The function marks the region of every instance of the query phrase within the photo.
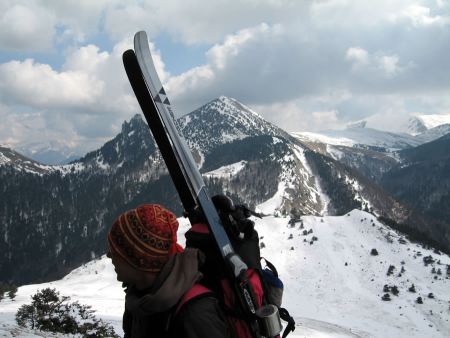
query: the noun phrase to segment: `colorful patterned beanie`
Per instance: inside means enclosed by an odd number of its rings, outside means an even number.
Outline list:
[[[160,205],[154,204],[145,204],[121,214],[113,224],[108,235],[108,240],[111,251],[119,255],[132,266],[140,271],[159,272],[171,256],[183,250],[177,242],[177,232],[179,224],[175,215]]]

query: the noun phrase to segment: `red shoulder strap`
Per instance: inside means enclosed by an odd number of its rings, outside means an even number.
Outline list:
[[[184,294],[179,302],[175,311],[175,315],[179,312],[183,305],[185,304],[192,299],[204,294],[212,292],[211,290],[207,288],[200,284],[196,283]]]

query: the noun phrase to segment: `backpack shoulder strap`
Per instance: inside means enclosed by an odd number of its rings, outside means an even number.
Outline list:
[[[213,292],[209,289],[202,285],[198,283],[196,283],[183,295],[178,304],[174,313],[176,316],[183,306],[191,300],[207,294],[212,294]]]

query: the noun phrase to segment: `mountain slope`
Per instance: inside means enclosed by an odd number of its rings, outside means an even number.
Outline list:
[[[289,138],[288,134],[265,120],[255,112],[237,101],[227,97],[222,96],[212,101],[189,114],[181,117],[178,121],[184,136],[188,142],[190,148],[199,149],[206,153],[219,145],[243,139],[250,136],[268,135]]]
[[[382,186],[393,195],[424,214],[436,220],[429,228],[433,233],[435,238],[443,238],[448,243],[450,243],[450,230],[448,226],[450,220],[450,134],[432,142],[424,144],[418,147],[402,151],[399,154],[403,160],[401,164],[395,167],[384,175],[381,181]]]
[[[292,227],[286,218],[265,217],[256,221],[256,227],[263,243],[262,254],[275,264],[285,285],[283,304],[296,319],[297,327],[291,337],[330,338],[355,337],[376,338],[393,337],[404,338],[428,337],[432,338],[445,337],[450,329],[450,315],[448,308],[449,269],[450,257],[418,246],[383,224],[379,223],[371,214],[355,210],[347,215],[322,217],[306,216]],[[121,332],[121,317],[123,309],[123,293],[108,259],[103,257],[75,270],[61,280],[50,283],[20,287],[15,301],[3,300],[0,304],[0,320],[3,324],[0,328],[0,334],[5,337],[38,337],[36,332],[18,329],[14,322],[14,313],[19,306],[30,301],[29,296],[46,287],[52,287],[82,303],[92,305],[98,316],[113,324],[117,332]],[[189,224],[182,218],[178,237],[182,241]],[[396,297],[392,292],[383,290],[385,285],[389,287],[397,286],[399,293]],[[380,298],[386,293],[390,294],[390,301],[384,301]],[[393,273],[387,276],[390,265],[394,266]],[[416,304],[417,297],[423,298],[423,304]],[[407,291],[413,283],[416,293]],[[303,235],[303,230],[313,230],[311,234]],[[372,248],[380,253],[376,256],[371,255]],[[425,256],[430,263],[424,264]],[[429,298],[430,292],[434,298]]]
[[[0,167],[7,167],[15,171],[25,172],[37,174],[41,174],[50,173],[54,169],[50,166],[44,165],[24,156],[21,154],[11,149],[6,147],[0,146]]]
[[[136,115],[128,122],[124,122],[121,132],[99,149],[70,164],[62,166],[46,166],[41,173],[19,170],[21,161],[0,162],[0,209],[0,275],[3,280],[21,283],[44,281],[61,276],[77,266],[104,253],[106,229],[120,212],[143,203],[156,202],[164,205],[180,216],[183,210],[177,194],[147,126],[140,116]],[[236,200],[254,207],[259,204],[270,206],[277,215],[308,215],[343,214],[354,208],[365,209],[395,221],[406,228],[419,229],[428,226],[427,222],[393,198],[373,182],[349,167],[353,160],[343,164],[329,157],[330,153],[325,145],[295,139],[280,129],[265,121],[261,117],[233,99],[222,97],[209,103],[178,121],[204,177],[211,194],[226,192]],[[393,157],[385,154],[366,166],[363,161],[376,151],[358,148],[357,152],[364,153],[360,168],[366,167],[376,176],[392,167]],[[224,168],[233,168],[231,175],[216,174]],[[382,161],[387,163],[383,170],[375,172]]]
[[[406,134],[400,134],[382,131],[370,128],[358,128],[348,128],[344,130],[329,130],[318,133],[303,132],[299,133],[293,133],[293,136],[305,141],[309,140],[322,142],[327,144],[348,146],[357,148],[370,149],[378,151],[391,152],[397,150],[416,146],[422,143],[413,136]]]
[[[414,135],[421,134],[429,130],[443,125],[450,124],[450,114],[443,114],[439,115],[435,114],[436,115],[417,115],[410,118],[408,128],[410,132]]]
[[[74,267],[105,252],[105,229],[121,211],[141,203],[156,202],[163,204],[180,215],[182,211],[179,199],[147,126],[140,116],[136,116],[123,124],[121,132],[99,149],[70,164],[61,166],[41,166],[18,155],[12,155],[5,150],[0,167],[0,206],[3,211],[0,215],[0,273],[2,280],[23,283],[48,280],[66,273]],[[230,163],[208,161],[208,156],[236,161],[246,160],[246,165],[237,177],[217,178],[206,180],[213,192],[227,192],[252,206],[260,203],[275,194],[281,182],[295,191],[304,187],[302,176],[309,177],[301,172],[286,139],[276,135],[287,135],[235,101],[223,97],[212,102],[214,119],[208,123],[199,123],[193,113],[191,122],[185,122],[184,127],[191,145],[198,145],[198,134],[205,138],[205,149],[194,148],[199,163],[206,162],[208,172]],[[314,213],[321,208],[314,190],[306,189],[305,194],[306,208]],[[245,139],[220,137],[221,142],[213,142],[218,135],[227,135],[239,129],[239,135],[247,135]],[[35,171],[20,170],[25,162]],[[209,117],[205,106],[200,116]],[[247,150],[240,153],[236,152],[236,146]],[[258,150],[253,153],[249,146],[253,144]],[[43,171],[37,176],[37,169]],[[292,203],[288,199],[285,204]]]

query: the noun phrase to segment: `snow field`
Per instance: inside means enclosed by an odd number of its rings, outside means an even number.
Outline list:
[[[443,271],[450,261],[448,256],[438,255],[410,243],[400,244],[394,232],[383,226],[370,214],[355,209],[349,216],[331,217],[303,217],[305,229],[299,229],[299,223],[292,229],[287,224],[287,220],[282,218],[266,218],[258,224],[258,230],[266,245],[262,252],[262,256],[266,257],[276,265],[285,284],[284,306],[290,310],[297,318],[307,318],[324,321],[376,337],[446,337],[450,331],[448,303],[450,299],[449,288],[449,280],[445,278],[445,270],[441,279],[436,281],[430,273],[431,266],[425,267],[421,256],[414,258],[414,251],[421,251],[423,256],[432,255],[436,260],[441,259]],[[399,286],[400,296],[391,296],[392,301],[386,302],[381,300],[384,284]],[[385,276],[390,265],[396,266],[393,276]],[[393,243],[389,243],[385,236],[388,231],[393,234]],[[412,283],[416,285],[417,293],[411,293],[407,290]],[[402,277],[397,277],[403,262],[406,270]],[[370,256],[371,248],[377,248],[379,256]],[[424,304],[415,304],[417,296],[423,297]],[[314,233],[304,236],[302,231],[311,229]],[[426,298],[430,291],[435,295],[435,299]],[[318,240],[310,244],[312,236],[316,236]]]
[[[288,218],[278,218],[270,216],[255,220],[256,228],[265,247],[261,249],[262,256],[274,263],[285,285],[284,305],[296,319],[297,327],[291,337],[327,338],[348,337],[448,337],[450,332],[449,289],[450,280],[445,278],[446,264],[450,264],[450,258],[422,248],[406,240],[404,245],[399,242],[400,237],[392,230],[379,223],[373,215],[355,209],[349,215],[320,217],[304,216],[302,230],[297,222],[293,228],[288,223]],[[118,333],[122,333],[121,326],[124,294],[109,260],[104,256],[73,271],[61,280],[54,282],[20,287],[15,301],[6,298],[0,302],[0,337],[71,337],[67,335],[50,335],[18,328],[13,318],[20,305],[30,303],[30,296],[47,287],[56,288],[62,295],[70,296],[71,300],[92,306],[97,316],[112,324]],[[399,286],[400,293],[397,297],[391,294],[391,301],[382,301],[384,284]],[[434,266],[442,268],[442,275],[435,279],[436,274],[429,273],[433,266],[424,267],[423,257],[431,255],[435,260]],[[184,233],[189,227],[188,219],[180,219],[179,242],[184,245]],[[385,275],[390,265],[396,266],[392,276]],[[407,290],[413,282],[418,293],[411,293]],[[379,256],[371,256],[370,250],[377,248]],[[418,296],[423,297],[423,304],[414,303]],[[405,266],[405,272],[399,277],[401,266]],[[431,291],[435,299],[426,298]],[[313,232],[303,236],[304,230]],[[312,244],[313,236],[318,237]],[[436,264],[439,259],[442,265]]]

